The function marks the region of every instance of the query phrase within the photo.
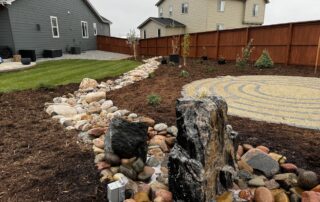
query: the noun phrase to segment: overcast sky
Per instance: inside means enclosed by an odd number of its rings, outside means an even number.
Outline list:
[[[126,36],[130,29],[135,28],[145,20],[149,17],[153,16],[157,16],[157,9],[154,4],[159,0],[90,0],[100,13],[102,15],[113,22],[111,26],[111,34],[118,37],[122,36]],[[320,20],[320,0],[269,0],[272,2],[267,5],[265,20],[265,24],[271,24],[291,22],[299,21],[314,20]]]

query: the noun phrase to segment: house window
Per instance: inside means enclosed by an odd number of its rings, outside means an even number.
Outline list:
[[[218,0],[218,11],[220,12],[224,12],[225,10],[225,4],[226,4],[225,0]]]
[[[159,9],[159,17],[163,17],[163,8],[161,6]]]
[[[217,24],[217,25],[216,29],[219,30],[223,30],[224,29],[224,25],[222,24]]]
[[[51,26],[52,30],[52,34],[53,38],[59,38],[59,30],[58,21],[57,17],[53,16],[50,16]]]
[[[81,21],[81,26],[82,34],[82,38],[89,38],[88,27],[88,23],[85,21]]]
[[[145,29],[144,31],[144,39],[148,38],[147,37],[147,34]]]
[[[254,3],[253,10],[253,15],[254,17],[258,16],[259,9],[259,5],[255,4]]]
[[[182,6],[182,12],[183,14],[187,14],[188,12],[188,3],[183,3]]]
[[[93,23],[94,36],[97,36],[98,33],[97,28],[97,24],[95,23]]]
[[[158,37],[161,37],[161,29],[158,29]]]
[[[171,4],[169,7],[169,16],[172,16],[173,12],[173,6]]]

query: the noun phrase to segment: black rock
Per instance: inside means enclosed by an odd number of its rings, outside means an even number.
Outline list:
[[[303,171],[305,172],[300,172],[298,178],[298,185],[302,188],[308,190],[312,189],[313,188],[318,185],[319,181],[316,173],[311,171]]]
[[[132,165],[133,169],[138,173],[142,172],[144,168],[144,166],[145,166],[143,162],[139,157]]]
[[[147,155],[147,131],[148,127],[143,123],[139,123],[129,122],[123,119],[116,118],[111,121],[106,137],[105,142],[105,152],[112,152],[119,156],[120,158],[124,158],[129,159],[133,157],[137,157],[141,158],[145,163]]]
[[[178,100],[176,108],[178,134],[177,141],[170,154],[168,166],[169,170],[169,188],[172,193],[175,201],[183,201],[187,202],[202,201],[208,201],[220,194],[224,190],[228,189],[232,185],[233,173],[229,172],[235,168],[235,158],[234,142],[236,137],[232,136],[227,127],[227,105],[224,99],[220,97],[211,97],[204,99],[183,98]]]

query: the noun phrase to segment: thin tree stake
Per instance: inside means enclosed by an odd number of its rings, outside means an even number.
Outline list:
[[[318,45],[316,58],[315,69],[314,74],[318,73],[317,72],[318,62],[319,58],[320,46],[320,35],[319,38]]]

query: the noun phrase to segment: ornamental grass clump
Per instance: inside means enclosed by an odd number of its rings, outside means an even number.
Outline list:
[[[189,77],[189,72],[185,71],[187,70],[183,70],[181,71],[179,76],[182,77],[186,78]]]
[[[247,45],[247,46],[242,49],[242,54],[241,58],[238,54],[236,61],[236,66],[242,68],[246,67],[247,66],[248,66],[251,55],[254,49],[254,47],[252,47],[253,39],[251,39]]]
[[[262,53],[258,60],[256,62],[254,66],[261,69],[266,68],[272,68],[274,65],[274,63],[272,59],[269,54],[269,52],[265,49]]]
[[[190,53],[190,49],[191,39],[189,34],[185,34],[183,39],[182,48],[183,62],[183,66],[186,67],[187,65],[187,57],[188,57]]]
[[[160,104],[161,100],[161,96],[157,94],[153,93],[151,95],[150,93],[147,97],[147,101],[149,105],[154,106],[158,106]]]

